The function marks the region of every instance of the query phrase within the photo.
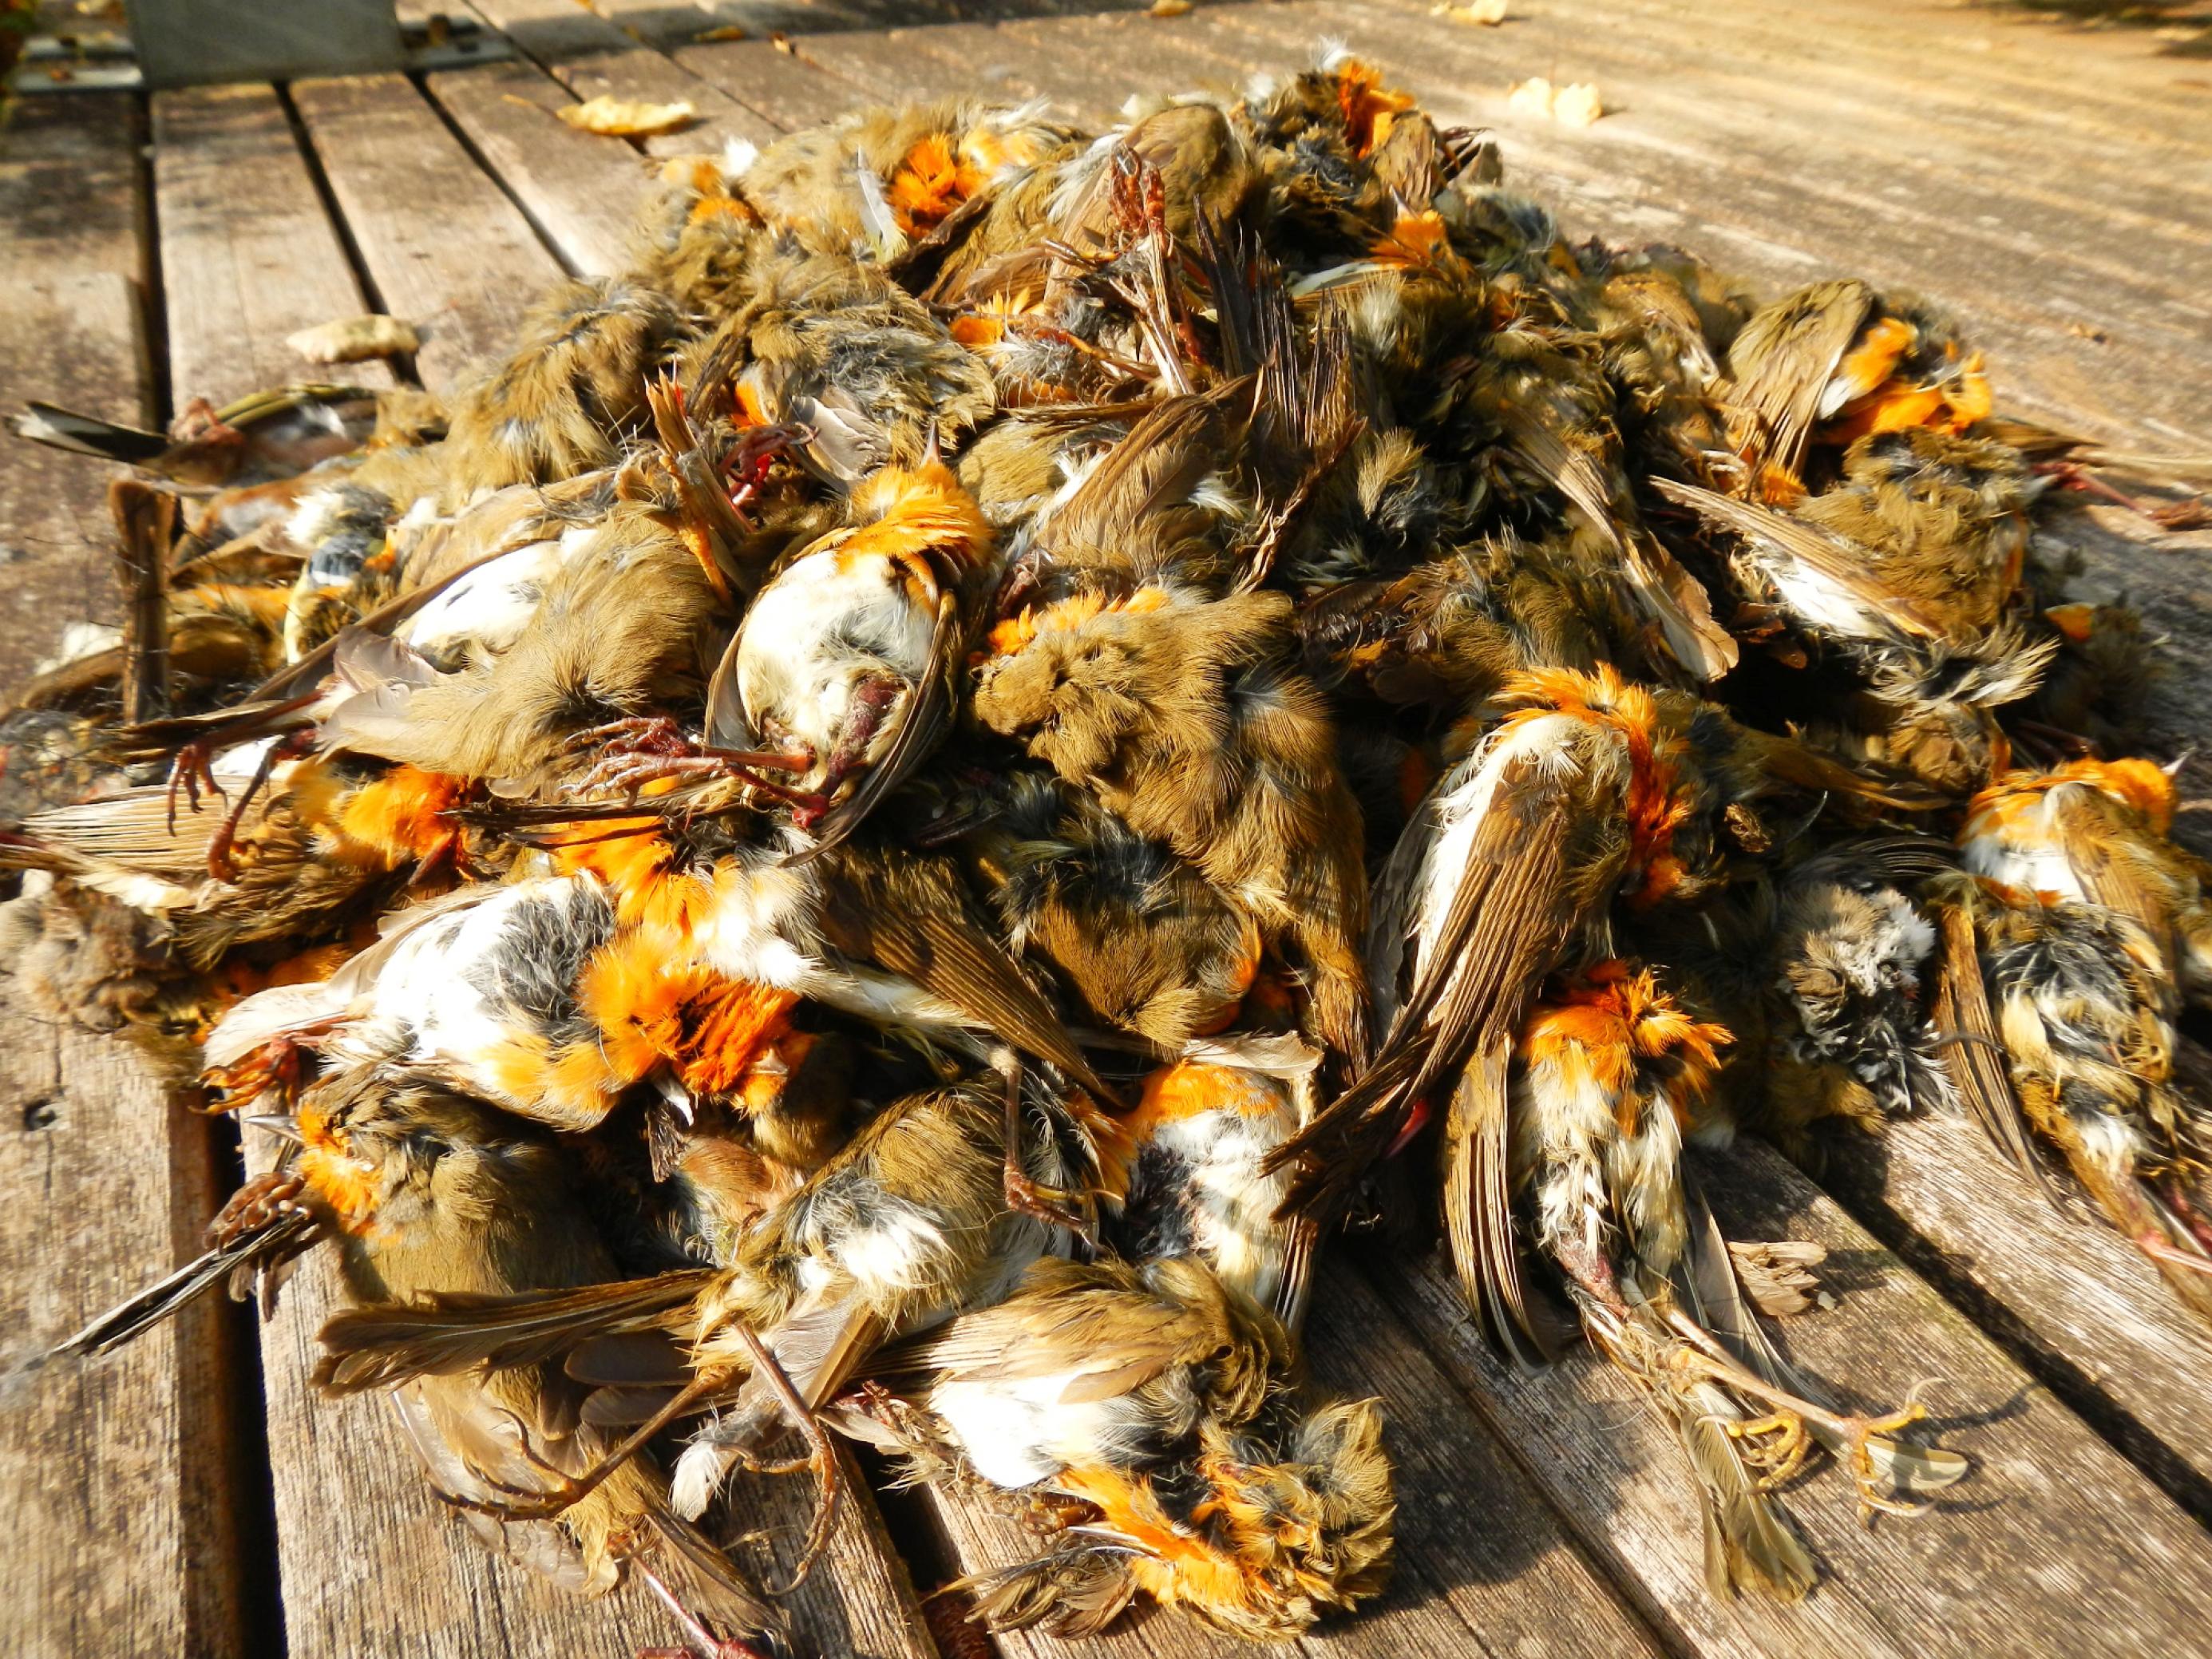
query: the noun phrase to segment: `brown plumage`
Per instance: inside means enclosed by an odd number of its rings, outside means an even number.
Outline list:
[[[975,714],[990,729],[1017,738],[1069,783],[1087,788],[1138,834],[1162,842],[1256,920],[1263,933],[1306,978],[1312,1030],[1342,1059],[1356,1066],[1367,1053],[1367,991],[1356,952],[1366,903],[1358,811],[1338,769],[1334,740],[1319,695],[1293,665],[1289,603],[1278,594],[1255,593],[1209,603],[1149,586],[1121,603],[1076,598],[1001,625],[973,695]]]

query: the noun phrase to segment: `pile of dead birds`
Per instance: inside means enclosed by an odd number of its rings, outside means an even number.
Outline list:
[[[1141,1594],[1241,1635],[1280,1639],[1381,1590],[1392,1555],[1393,1485],[1378,1407],[1306,1392],[1295,1357],[1317,1250],[1361,1228],[1405,1250],[1440,1233],[1474,1315],[1507,1351],[1540,1364],[1578,1334],[1627,1375],[1682,1442],[1715,1591],[1802,1595],[1815,1571],[1775,1488],[1817,1456],[1863,1506],[1904,1509],[1963,1472],[1959,1457],[1820,1403],[1760,1333],[1793,1291],[1726,1243],[1680,1169],[1683,1142],[1757,1133],[1807,1157],[1833,1121],[1969,1109],[2032,1171],[2055,1157],[2200,1310],[2212,1306],[2212,1238],[2189,1192],[2204,1127],[2168,1083],[2177,1014],[2212,991],[2203,867],[2170,842],[2170,775],[2130,756],[2154,652],[2132,612],[2074,595],[2036,533],[2084,457],[2068,437],[1996,417],[1982,359],[1934,307],[1846,279],[1761,301],[1678,249],[1569,245],[1476,133],[1443,128],[1340,55],[1237,100],[1154,98],[1103,136],[976,102],[866,112],[746,155],[670,163],[644,203],[631,268],[547,295],[509,356],[450,398],[294,386],[149,436],[40,409],[38,434],[136,463],[116,501],[139,588],[130,629],[39,676],[8,714],[11,951],[26,994],[68,1018],[190,1034],[211,1097],[285,1148],[218,1218],[207,1255],[67,1345],[104,1349],[215,1285],[249,1283],[327,1243],[358,1300],[322,1331],[324,1388],[391,1392],[436,1489],[504,1553],[587,1593],[649,1579],[702,1650],[737,1654],[778,1621],[755,1571],[702,1529],[728,1480],[798,1433],[830,1499],[833,1433],[1040,1522],[1036,1554],[975,1574],[971,1605],[994,1624],[1095,1631]]]

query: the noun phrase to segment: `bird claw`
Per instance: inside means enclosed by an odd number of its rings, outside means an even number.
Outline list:
[[[210,740],[203,738],[188,744],[178,750],[172,762],[166,788],[167,832],[174,836],[177,816],[177,799],[180,790],[186,797],[190,810],[194,815],[200,811],[203,789],[228,802],[228,796],[211,770],[212,747]]]
[[[1872,1419],[1853,1416],[1840,1419],[1844,1436],[1845,1462],[1857,1491],[1859,1520],[1869,1525],[1875,1513],[1914,1516],[1924,1513],[1931,1505],[1908,1501],[1885,1489],[1882,1476],[1874,1462],[1874,1443],[1891,1437],[1929,1415],[1924,1403],[1911,1400],[1902,1408]]]
[[[1012,1170],[1005,1172],[1001,1194],[1009,1209],[1066,1230],[1087,1244],[1096,1245],[1093,1218],[1075,1207],[1083,1194],[1042,1185]]]
[[[597,747],[601,757],[572,786],[578,793],[615,791],[635,797],[647,784],[665,780],[732,778],[780,798],[811,805],[813,797],[797,794],[757,775],[754,768],[802,773],[812,766],[811,756],[720,749],[688,739],[672,718],[663,715],[629,717],[574,733],[565,746],[568,752]]]
[[[1772,1491],[1788,1484],[1802,1468],[1814,1444],[1803,1418],[1795,1412],[1778,1409],[1762,1418],[1723,1424],[1723,1430],[1732,1440],[1753,1443],[1745,1448],[1745,1461],[1763,1472],[1757,1484],[1760,1491]]]

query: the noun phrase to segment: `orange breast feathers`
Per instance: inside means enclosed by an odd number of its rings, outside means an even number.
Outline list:
[[[988,182],[989,146],[963,142],[957,150],[948,134],[929,134],[915,144],[902,159],[885,186],[885,198],[900,229],[911,238],[933,229]]]
[[[1500,690],[1499,702],[1534,704],[1511,717],[1507,725],[1553,713],[1575,714],[1608,728],[1624,741],[1632,766],[1624,807],[1630,835],[1630,860],[1623,896],[1631,907],[1641,908],[1662,900],[1681,880],[1685,866],[1673,851],[1674,837],[1693,808],[1680,763],[1686,748],[1680,738],[1663,727],[1655,699],[1647,689],[1626,682],[1608,665],[1589,674],[1562,670],[1534,671],[1516,676]]]
[[[2045,774],[2021,771],[2006,774],[1970,800],[1964,839],[2001,833],[2006,839],[2024,845],[2047,841],[2051,829],[2039,816],[2045,798],[2053,790],[2069,784],[2086,785],[2142,816],[2149,830],[2162,836],[2170,831],[2178,800],[2173,779],[2155,763],[2132,757],[2108,762],[2085,757],[2069,762]]]
[[[1635,1086],[1638,1071],[1656,1062],[1667,1062],[1666,1090],[1680,1121],[1708,1090],[1719,1065],[1718,1051],[1734,1040],[1723,1025],[1698,1021],[1659,988],[1650,971],[1637,972],[1618,960],[1594,966],[1551,999],[1525,1023],[1516,1050],[1523,1066],[1553,1070],[1570,1090],[1593,1084],[1613,1099],[1621,1132],[1634,1133],[1642,1091]]]
[[[947,559],[961,570],[975,568],[989,555],[994,532],[978,507],[949,468],[934,459],[911,469],[886,465],[854,489],[851,506],[860,523],[842,545],[849,552],[896,558],[929,555]]]
[[[619,1086],[629,1086],[665,1062],[687,1090],[700,1095],[723,1096],[739,1092],[747,1073],[788,1024],[788,1014],[799,1000],[796,994],[720,975],[700,965],[669,961],[663,938],[649,931],[629,930],[603,946],[585,967],[579,988],[580,1006],[600,1034],[597,1049]]]
[[[323,1200],[345,1231],[359,1237],[372,1232],[376,1207],[375,1171],[368,1163],[352,1156],[343,1131],[334,1127],[312,1102],[302,1106],[297,1120],[302,1144],[297,1162],[300,1174],[311,1189]]]
[[[1357,60],[1347,60],[1334,71],[1338,100],[1345,126],[1346,141],[1356,157],[1365,158],[1384,142],[1398,113],[1414,107],[1411,95],[1382,86],[1379,70]]]
[[[460,828],[449,815],[469,793],[469,781],[409,765],[398,765],[337,801],[337,818],[317,824],[330,842],[330,854],[348,861],[392,869],[445,852],[460,841]]]
[[[1884,316],[1868,327],[1838,368],[1838,375],[1852,392],[1849,399],[1820,433],[1824,441],[1844,446],[1862,436],[1923,426],[1957,434],[1990,414],[1994,403],[1978,352],[1960,361],[1956,343],[1945,342],[1942,368],[1931,376],[1917,377],[1900,372],[1906,355],[1920,342],[1920,330],[1903,319]]]

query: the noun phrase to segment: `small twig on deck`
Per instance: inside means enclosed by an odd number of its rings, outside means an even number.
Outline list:
[[[124,665],[121,690],[122,720],[135,724],[163,717],[169,710],[169,665],[167,602],[170,556],[178,524],[177,497],[172,493],[134,478],[120,477],[110,484],[109,503],[118,536],[118,564],[124,599]]]

